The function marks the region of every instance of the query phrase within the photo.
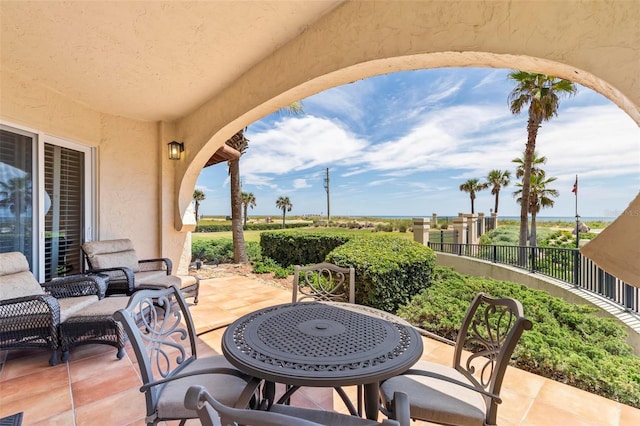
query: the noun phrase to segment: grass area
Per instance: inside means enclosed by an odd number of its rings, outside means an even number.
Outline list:
[[[297,228],[295,232],[322,233],[332,234],[339,233],[343,233],[365,235],[369,235],[375,233],[369,229],[328,228],[316,227],[308,227],[306,228]],[[216,239],[232,239],[232,231],[225,231],[223,232],[199,233],[192,233],[192,241]],[[246,230],[244,233],[245,242],[249,241],[260,242],[260,233],[266,231]],[[413,234],[409,232],[402,233],[398,232],[375,232],[376,235],[392,235],[406,239],[413,240]]]

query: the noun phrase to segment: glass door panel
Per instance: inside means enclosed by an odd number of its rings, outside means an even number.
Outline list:
[[[84,200],[85,182],[85,153],[61,146],[44,143],[44,167],[45,213],[44,218],[45,232],[44,251],[45,271],[45,279],[49,280],[55,277],[82,272],[82,261],[81,246],[83,239],[85,224],[84,216],[85,206]]]
[[[33,189],[35,184],[33,179],[35,135],[22,134],[1,127],[0,132],[0,252],[9,252],[16,251],[24,253],[33,269],[34,267],[34,235],[35,223],[33,214],[35,199]]]

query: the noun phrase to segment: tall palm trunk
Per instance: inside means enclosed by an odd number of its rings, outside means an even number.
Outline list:
[[[537,236],[536,221],[536,217],[537,213],[533,210],[531,213],[531,226],[530,245],[532,246],[536,246],[537,244]]]
[[[520,246],[527,246],[528,226],[528,219],[530,191],[530,186],[531,170],[535,147],[538,130],[540,126],[540,122],[534,119],[530,114],[527,127],[528,138],[525,150],[525,159],[522,190],[522,197],[520,218],[519,241]]]
[[[234,258],[234,263],[247,263],[248,259],[246,253],[243,230],[242,215],[242,202],[239,167],[239,159],[229,161],[231,201],[232,231],[233,238]]]
[[[497,191],[495,195],[495,198],[494,211],[497,216],[498,211],[499,191]]]

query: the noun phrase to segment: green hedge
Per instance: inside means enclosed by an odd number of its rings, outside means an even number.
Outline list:
[[[233,263],[233,240],[228,238],[217,238],[219,239],[196,240],[192,242],[192,251],[193,261],[200,255],[200,259],[204,262]],[[260,246],[257,242],[245,241],[245,247],[249,261],[261,260],[261,253]]]
[[[533,329],[525,332],[515,350],[512,363],[520,368],[632,406],[640,408],[640,359],[625,341],[626,331],[623,326],[613,319],[600,317],[595,314],[598,309],[589,305],[572,304],[539,290],[534,290],[519,284],[461,275],[450,269],[436,267],[432,286],[418,295],[405,307],[399,309],[398,314],[420,327],[453,340],[470,302],[477,292],[485,292],[496,297],[512,297],[522,302],[526,316],[533,322]]]
[[[314,233],[295,231],[269,231],[260,233],[260,245],[263,256],[271,258],[279,264],[285,267],[292,265],[303,265],[323,262],[328,253],[337,247],[349,240],[350,236],[338,234]]]
[[[356,274],[356,302],[390,312],[394,312],[398,307],[408,302],[415,295],[430,285],[432,272],[435,264],[435,256],[433,251],[427,247],[416,242],[393,236],[374,236],[362,238],[355,238],[336,248],[327,255],[326,261],[342,266],[354,266]]]
[[[218,224],[197,225],[194,232],[225,232],[232,231],[232,225],[229,223],[222,223]],[[282,223],[273,222],[271,223],[249,223],[242,229],[247,230],[273,230],[282,229]],[[308,227],[312,225],[312,222],[296,222],[292,223],[285,223],[286,229]]]

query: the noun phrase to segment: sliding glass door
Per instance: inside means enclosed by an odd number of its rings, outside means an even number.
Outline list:
[[[93,152],[91,148],[42,134],[24,132],[18,129],[2,126],[0,142],[0,252],[19,251],[25,254],[35,275],[42,281],[65,275],[82,272],[83,261],[80,247],[85,240],[92,237],[93,211]]]
[[[36,135],[25,132],[11,132],[0,128],[0,252],[20,251],[26,255],[31,265],[34,265],[34,233],[35,228],[34,207],[34,184],[33,173],[35,162]]]

